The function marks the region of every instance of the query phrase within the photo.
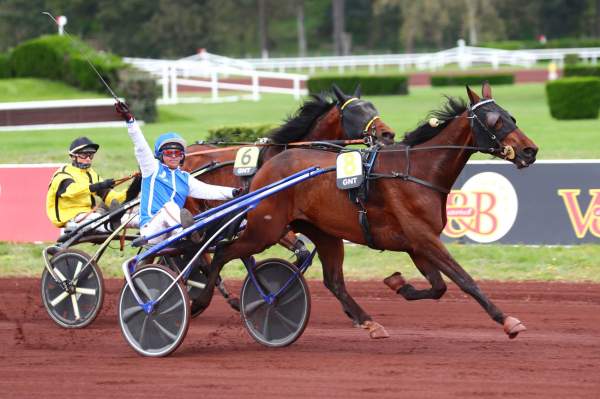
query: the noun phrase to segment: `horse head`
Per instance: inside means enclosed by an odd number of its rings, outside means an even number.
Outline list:
[[[383,144],[392,144],[394,141],[395,134],[390,127],[381,120],[378,112],[373,103],[360,99],[360,85],[357,86],[352,96],[345,94],[337,85],[333,84],[332,91],[337,101],[336,107],[331,112],[337,111],[337,120],[333,119],[336,123],[340,124],[346,138],[351,139],[360,139],[364,138],[370,142],[379,142]]]
[[[468,110],[472,132],[477,146],[488,149],[490,153],[513,163],[519,168],[524,168],[535,162],[538,149],[534,142],[525,135],[517,126],[516,119],[494,101],[489,83],[485,81],[482,86],[482,97],[480,97],[467,86],[466,88],[470,103]]]

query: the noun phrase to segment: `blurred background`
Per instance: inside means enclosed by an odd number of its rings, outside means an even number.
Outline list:
[[[416,52],[438,50],[455,46],[457,39],[464,38],[468,45],[509,49],[555,47],[600,47],[600,1],[596,0],[422,0],[418,1],[404,0],[180,0],[176,1],[160,0],[1,0],[0,5],[0,51],[5,51],[23,41],[51,32],[49,25],[42,20],[38,11],[48,11],[68,17],[68,31],[96,47],[125,56],[159,58],[177,58],[192,54],[202,47],[211,52],[232,57],[265,57],[335,55]]]

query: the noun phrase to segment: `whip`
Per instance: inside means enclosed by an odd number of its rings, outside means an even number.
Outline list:
[[[88,64],[96,74],[99,78],[110,94],[118,103],[120,100],[105,80],[90,61],[84,50],[84,52],[81,53]],[[58,22],[51,13],[46,11],[41,13],[47,15],[51,19],[58,25],[60,24]],[[73,43],[77,44],[74,38],[63,28],[64,33]]]

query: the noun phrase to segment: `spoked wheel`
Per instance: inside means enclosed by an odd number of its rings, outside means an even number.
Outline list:
[[[187,332],[190,317],[189,298],[186,290],[180,281],[177,281],[166,293],[162,299],[154,305],[147,314],[138,303],[129,285],[125,284],[121,292],[119,302],[119,321],[122,333],[129,345],[141,355],[155,357],[166,356],[176,350],[183,340]],[[138,294],[144,303],[158,299],[177,277],[175,273],[163,266],[157,265],[149,265],[141,268],[132,275],[132,280]]]
[[[257,263],[254,272],[257,281],[265,294],[274,294],[291,279],[293,279],[287,288],[269,304],[263,299],[251,278],[247,276],[243,284],[241,294],[241,309],[242,319],[250,335],[258,342],[266,346],[275,347],[283,347],[291,344],[301,336],[308,322],[310,314],[310,296],[308,286],[302,275],[295,266],[284,260],[278,259],[268,259]]]
[[[104,297],[103,276],[95,262],[88,263],[91,258],[85,252],[74,249],[61,250],[53,256],[50,262],[57,277],[65,283],[66,289],[54,280],[51,274],[44,268],[41,280],[41,293],[43,304],[52,320],[62,327],[67,328],[84,328],[93,322],[101,309]]]
[[[187,289],[189,297],[191,301],[191,317],[194,318],[200,315],[208,307],[200,305],[200,304],[197,300],[204,292],[208,282],[208,277],[201,267],[195,266],[187,279],[184,283]],[[160,263],[166,265],[178,274],[183,270],[189,261],[186,256],[165,256],[161,258]],[[214,294],[214,289],[211,294]]]

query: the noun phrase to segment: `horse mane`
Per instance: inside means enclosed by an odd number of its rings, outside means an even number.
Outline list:
[[[467,110],[467,103],[461,98],[456,98],[448,96],[445,96],[447,100],[445,104],[442,105],[440,109],[430,111],[427,115],[427,120],[422,122],[416,129],[410,132],[406,133],[404,138],[401,142],[401,144],[412,146],[428,141],[437,135],[447,126],[446,122],[453,119]],[[428,121],[432,117],[438,119],[441,123],[436,127],[431,126]]]
[[[279,144],[284,144],[297,141],[306,136],[318,118],[330,110],[336,103],[328,98],[326,94],[312,94],[309,100],[306,100],[294,114],[287,117],[283,125],[275,129],[269,136],[272,141]]]

